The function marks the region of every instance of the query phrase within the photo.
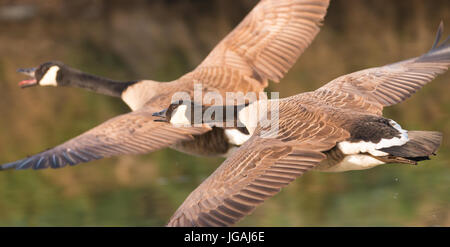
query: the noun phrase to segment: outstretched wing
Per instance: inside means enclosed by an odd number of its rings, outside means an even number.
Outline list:
[[[351,107],[355,108],[354,104],[367,105],[371,105],[371,111],[377,114],[381,114],[383,107],[393,105],[401,102],[406,99],[440,74],[444,73],[448,68],[450,64],[450,37],[445,40],[440,46],[438,43],[443,31],[443,25],[441,22],[436,39],[432,49],[424,55],[418,57],[381,67],[368,69],[342,76],[330,82],[316,91],[317,94],[325,97],[331,95],[336,99],[337,103],[344,105],[346,103]]]
[[[195,70],[179,80],[198,81],[209,86],[223,90],[247,92],[252,91],[260,91],[267,86],[268,80],[279,81],[313,40],[319,31],[319,26],[323,20],[330,0],[261,0],[237,27],[221,41]]]
[[[134,154],[145,153],[169,146],[178,142],[193,139],[192,135],[201,134],[209,130],[209,128],[198,127],[198,128],[181,128],[174,127],[167,123],[154,121],[155,117],[151,116],[153,111],[148,109],[132,112],[115,117],[75,138],[72,139],[56,147],[24,159],[6,164],[0,166],[0,170],[15,168],[16,169],[24,169],[31,168],[35,169],[54,168],[60,168],[66,166],[67,164],[72,165],[93,160],[114,156],[126,154]]]
[[[335,146],[337,142],[348,138],[348,133],[342,129],[329,124],[308,113],[304,112],[280,122],[280,128],[278,132],[268,131],[263,135],[264,128],[257,130],[253,136],[230,157],[209,177],[196,189],[188,197],[175,213],[169,222],[167,226],[226,226],[231,225],[250,213],[266,199],[274,195],[296,178],[314,167],[322,160],[326,158],[323,152]]]

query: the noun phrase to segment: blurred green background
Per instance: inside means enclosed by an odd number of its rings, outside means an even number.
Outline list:
[[[40,1],[24,0],[10,1],[0,0],[0,163],[12,161],[57,145],[128,109],[120,100],[71,88],[33,88],[22,90],[16,84],[24,78],[14,71],[20,67],[33,67],[50,60],[59,60],[84,71],[119,80],[150,79],[165,81],[172,80],[193,69],[209,52],[247,13],[256,4],[257,0],[173,0],[169,1],[55,0]],[[401,165],[387,165],[369,170],[333,174],[311,172],[298,179],[273,198],[269,199],[250,216],[240,222],[238,226],[450,226],[450,72],[439,77],[409,100],[385,110],[385,115],[396,120],[404,129],[438,130],[444,132],[444,141],[436,157],[417,166]],[[59,170],[28,171],[8,171],[0,173],[0,226],[162,226],[192,190],[197,186],[219,166],[223,159],[194,157],[168,149],[149,154],[106,159]],[[450,35],[450,1],[446,0],[332,0],[322,31],[281,83],[271,84],[269,90],[278,92],[284,97],[314,89],[338,76],[365,68],[383,65],[422,54],[432,46],[440,19],[448,26],[444,36]]]

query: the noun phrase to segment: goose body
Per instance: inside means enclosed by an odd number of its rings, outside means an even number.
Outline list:
[[[291,67],[316,36],[330,0],[261,0],[236,28],[220,42],[197,68],[173,81],[167,82],[160,82],[148,80],[120,82],[84,73],[69,67],[59,62],[47,62],[35,69],[26,69],[20,70],[33,78],[20,82],[19,86],[28,87],[36,85],[47,86],[67,86],[76,87],[120,98],[129,106],[132,111],[114,118],[56,147],[24,159],[2,165],[0,169],[57,168],[117,155],[147,153],[166,147],[171,147],[190,154],[211,156],[215,155],[224,156],[229,155],[242,140],[230,140],[224,129],[207,127],[189,128],[175,128],[166,122],[155,122],[152,113],[164,109],[172,100],[173,95],[181,92],[192,98],[196,85],[200,85],[203,93],[213,93],[226,97],[226,92],[257,93],[262,92],[270,80],[278,82]]]
[[[450,37],[439,45],[439,40],[444,29],[441,22],[435,44],[430,51],[421,56],[385,66],[364,70],[339,77],[316,90],[277,100],[257,101],[247,106],[223,106],[224,108],[231,107],[233,111],[238,111],[238,122],[243,123],[251,136],[242,146],[223,162],[220,167],[191,193],[170,219],[168,226],[227,226],[232,225],[250,213],[259,205],[308,170],[315,170],[335,172],[368,169],[379,165],[393,163],[414,164],[427,159],[436,152],[441,142],[442,134],[434,131],[413,131],[405,130],[393,120],[383,117],[382,108],[402,102],[440,74],[445,72],[450,65]],[[155,113],[156,115],[170,120],[177,107],[183,102],[176,102],[171,104],[165,114]],[[263,109],[259,116],[274,112],[278,117],[273,119],[249,117],[255,116],[254,109]],[[203,121],[201,123],[217,126],[217,121]],[[221,122],[230,122],[230,119],[224,118]],[[268,107],[256,107],[264,104]]]
[[[334,106],[328,106],[326,100],[322,99],[313,93],[305,93],[294,97],[287,98],[277,103],[298,105],[311,114],[320,115],[328,122],[335,124],[350,134],[350,138],[336,143],[336,146],[326,153],[334,153],[334,155],[327,155],[327,158],[314,168],[314,170],[329,172],[340,172],[352,170],[360,170],[372,168],[385,163],[382,159],[391,154],[381,151],[385,148],[403,145],[409,141],[407,131],[403,129],[393,120],[365,113],[355,112],[352,110],[344,110]],[[268,109],[255,106],[259,104],[268,104],[265,102],[255,102],[253,105],[243,109],[239,114],[243,119],[239,120],[247,126],[251,126],[249,132],[253,133],[257,124],[253,118],[253,122],[249,122],[246,114],[253,115],[257,114],[250,111],[257,111],[257,109]],[[277,106],[285,108],[288,106]]]

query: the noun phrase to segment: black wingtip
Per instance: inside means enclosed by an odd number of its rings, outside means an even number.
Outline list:
[[[438,28],[434,44],[433,45],[431,50],[434,50],[445,46],[450,45],[450,36],[448,36],[439,46],[439,43],[441,39],[444,29],[444,24],[442,20],[441,20],[440,24]]]
[[[11,170],[16,168],[17,162],[10,162],[12,163],[8,163],[1,165],[0,166],[0,171],[2,171]]]
[[[444,29],[444,24],[442,20],[437,31],[436,37],[432,47],[428,52],[419,57],[416,61],[417,62],[434,62],[432,63],[441,62],[446,63],[450,62],[450,36],[448,36],[442,43],[441,40]]]
[[[441,21],[438,28],[436,36],[435,41],[432,47],[432,50],[436,48],[437,47],[442,35],[444,28],[444,24],[442,20]]]

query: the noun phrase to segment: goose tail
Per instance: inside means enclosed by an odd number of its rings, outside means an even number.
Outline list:
[[[391,158],[400,159],[398,160],[407,161],[402,163],[408,163],[417,164],[417,162],[425,160],[429,160],[431,155],[435,155],[436,152],[440,145],[442,141],[442,133],[434,131],[408,131],[408,136],[409,140],[404,145],[385,148],[379,150],[389,154]]]

